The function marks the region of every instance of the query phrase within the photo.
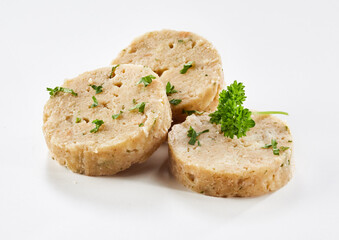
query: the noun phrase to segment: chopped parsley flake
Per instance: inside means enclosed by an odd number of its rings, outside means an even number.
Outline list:
[[[144,126],[144,123],[141,123],[137,126],[141,127]]]
[[[47,91],[49,91],[50,96],[54,96],[59,92],[70,93],[74,96],[77,96],[77,92],[76,94],[72,89],[61,87],[55,87],[54,89],[52,88],[47,88]]]
[[[117,114],[113,114],[112,117],[113,119],[117,119],[118,118],[122,115],[123,111],[119,111],[121,112]]]
[[[155,125],[157,121],[157,117],[156,117],[153,122],[152,127],[152,129]]]
[[[110,75],[109,78],[113,78],[115,75],[115,71],[118,66],[119,68],[119,64],[117,65],[112,67],[112,70]]]
[[[168,82],[166,86],[166,92],[167,96],[168,96],[174,93],[177,93],[177,90],[175,90],[173,84],[172,86],[170,82]]]
[[[104,124],[104,121],[102,120],[97,119],[91,122],[94,123],[96,125],[95,128],[90,131],[92,133],[96,133],[99,129],[102,124]]]
[[[102,86],[90,85],[96,92],[96,94],[98,94],[102,92],[102,88],[104,88]]]
[[[179,43],[183,43],[185,41],[183,39],[179,39],[178,41]]]
[[[200,115],[204,113],[202,112],[201,112],[194,110],[187,110],[183,109],[182,112],[183,114],[187,114],[189,116],[193,114],[195,114]]]
[[[146,102],[142,102],[138,104],[136,104],[132,109],[131,107],[130,111],[138,109],[139,112],[144,113],[144,109],[145,109]]]
[[[77,116],[75,123],[80,123],[81,122],[81,118],[78,118]]]
[[[281,151],[284,151],[290,148],[288,147],[283,146],[281,147],[280,148]]]
[[[210,131],[208,130],[210,129],[207,129],[203,131],[198,133],[190,126],[190,130],[189,128],[187,136],[191,138],[190,139],[188,143],[191,145],[195,145],[195,144],[198,140],[198,146],[201,146],[200,142],[197,138],[202,134]]]
[[[98,102],[95,96],[92,96],[93,101],[94,103],[89,107],[92,108],[97,107],[98,106]]]
[[[181,75],[182,74],[185,74],[186,73],[188,69],[192,67],[194,63],[194,61],[189,61],[188,63],[184,64],[183,69],[180,70]]]
[[[277,146],[278,144],[276,140],[274,139],[272,139],[271,142],[271,144],[267,144],[263,147],[261,148],[267,149],[272,147],[273,153],[275,155],[279,155],[280,153],[280,151],[284,151],[288,149],[289,149],[289,147],[285,147],[285,146],[280,147],[280,150]]]
[[[149,76],[142,77],[138,83],[137,84],[143,83],[146,88],[151,82],[152,84],[152,79],[156,79],[156,77],[152,75],[147,75]]]
[[[172,99],[168,102],[170,102],[170,104],[175,105],[177,105],[183,101],[180,99]]]

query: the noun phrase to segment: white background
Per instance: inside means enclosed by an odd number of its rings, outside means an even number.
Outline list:
[[[1,105],[0,118],[0,239],[215,239],[339,239],[339,164],[338,149],[339,103],[338,99],[339,63],[339,1],[191,1],[187,0],[157,1],[8,1],[0,0],[0,7],[0,101]],[[289,112],[290,116],[284,119],[290,124],[294,137],[295,176],[289,184],[277,192],[256,198],[232,198],[226,199],[209,197],[188,191],[169,175],[166,166],[167,148],[164,144],[148,162],[113,177],[88,177],[74,174],[50,159],[41,131],[43,106],[49,97],[46,88],[61,85],[65,78],[72,78],[83,72],[107,65],[133,38],[146,32],[164,28],[192,31],[209,39],[219,51],[222,57],[227,84],[236,79],[245,83],[248,98],[246,102],[247,107],[262,110],[280,110]]]

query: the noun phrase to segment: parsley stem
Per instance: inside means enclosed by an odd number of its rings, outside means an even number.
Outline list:
[[[278,111],[261,111],[259,112],[251,112],[254,114],[277,114],[290,115],[286,112]]]

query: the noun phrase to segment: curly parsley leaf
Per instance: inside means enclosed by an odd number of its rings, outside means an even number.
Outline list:
[[[118,66],[119,68],[119,64],[114,66],[113,65],[110,76],[109,77],[109,78],[113,78],[115,75],[115,71]]]
[[[180,99],[172,99],[168,102],[170,102],[170,104],[175,105],[177,105],[181,103],[183,101]]]
[[[113,114],[112,117],[113,119],[117,119],[118,118],[122,115],[123,111],[119,111],[121,112],[117,114]]]
[[[210,129],[207,129],[203,131],[198,133],[190,126],[189,130],[188,131],[187,136],[191,138],[190,139],[188,143],[191,145],[195,145],[195,144],[198,140],[198,146],[201,146],[200,142],[197,138],[202,134],[210,131],[208,130]]]
[[[219,96],[219,104],[216,111],[213,113],[209,114],[211,123],[221,124],[221,131],[224,135],[233,139],[235,135],[239,138],[245,136],[247,131],[251,128],[255,126],[255,123],[251,116],[252,113],[248,109],[243,107],[242,105],[246,98],[243,84],[239,83],[235,80],[231,85],[227,87],[227,90],[222,90]]]
[[[94,103],[89,107],[92,108],[97,107],[98,106],[98,102],[95,96],[92,96],[93,101]]]
[[[91,133],[96,133],[99,129],[102,124],[104,124],[104,121],[102,120],[97,119],[91,122],[94,123],[96,125],[94,129],[90,130]]]
[[[185,74],[186,73],[188,69],[192,67],[194,63],[194,61],[191,61],[187,62],[185,65],[184,63],[183,69],[180,70],[181,75],[182,74]]]
[[[102,92],[102,87],[103,89],[102,85],[98,86],[94,85],[90,85],[96,92],[96,94],[98,94]]]
[[[175,90],[173,84],[172,86],[170,82],[168,82],[166,86],[166,92],[167,96],[168,96],[174,93],[177,93],[177,90]]]
[[[146,88],[151,82],[152,84],[152,79],[156,79],[156,77],[152,75],[147,75],[149,76],[142,77],[138,83],[137,84],[137,85],[141,83],[143,83]]]
[[[50,96],[54,96],[59,92],[70,93],[74,96],[75,96],[79,95],[72,90],[72,89],[61,87],[55,87],[54,89],[52,88],[47,88],[47,91],[49,91]]]
[[[142,102],[140,103],[135,105],[133,108],[129,109],[130,111],[138,109],[139,112],[144,113],[144,109],[145,109],[146,102]]]

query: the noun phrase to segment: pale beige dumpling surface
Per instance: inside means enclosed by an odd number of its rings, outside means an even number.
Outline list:
[[[261,195],[278,189],[284,186],[292,178],[293,167],[294,163],[292,159],[292,137],[289,129],[285,123],[276,117],[269,115],[254,115],[253,119],[256,123],[255,127],[250,130],[245,137],[232,139],[224,136],[220,131],[220,125],[216,125],[209,122],[210,116],[206,115],[198,116],[193,115],[188,117],[184,123],[173,126],[168,135],[168,139],[170,158],[170,169],[174,176],[184,185],[191,190],[208,195],[222,197],[231,197],[233,196],[244,197]],[[200,142],[201,146],[188,144],[190,138],[186,135],[191,125],[197,133],[209,128],[209,132],[201,134],[198,138]],[[280,155],[274,155],[272,148],[264,149],[265,144],[270,144],[272,139],[276,139],[279,148],[282,146],[290,148],[280,152]]]
[[[163,84],[152,70],[143,66],[125,64],[117,67],[112,75],[112,66],[84,73],[73,79],[64,81],[63,87],[72,89],[79,95],[75,96],[69,93],[60,92],[49,99],[44,108],[43,125],[43,131],[51,156],[61,164],[66,166],[74,172],[89,175],[111,175],[128,168],[133,164],[144,162],[166,139],[168,130],[171,125],[171,111]],[[137,84],[141,78],[152,74],[155,78],[146,88],[143,83]],[[100,126],[98,132],[89,132],[97,126],[91,122],[96,119],[103,120],[104,124]],[[146,103],[143,114],[137,110],[130,110],[142,101]],[[97,94],[90,85],[102,86],[102,92]],[[93,103],[92,95],[96,97],[99,104],[95,107],[90,107]],[[113,119],[112,115],[120,113],[120,111],[124,111],[117,119]],[[82,119],[77,124],[77,118]]]
[[[213,101],[218,98],[218,95],[224,85],[224,81],[221,58],[218,52],[209,41],[193,33],[180,31],[168,30],[161,30],[147,33],[137,38],[113,60],[112,64],[131,63],[147,66],[157,73],[165,86],[169,81],[178,92],[168,96],[169,100],[176,99],[183,100],[177,105],[171,105],[174,122],[181,122],[185,119],[187,115],[183,113],[183,110],[214,111],[216,106]],[[195,63],[188,69],[186,73],[182,74],[180,72],[186,63],[191,61]]]

